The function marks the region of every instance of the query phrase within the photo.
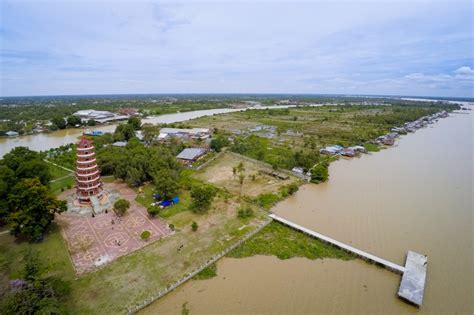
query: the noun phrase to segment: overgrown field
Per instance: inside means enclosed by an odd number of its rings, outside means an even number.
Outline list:
[[[392,128],[442,110],[455,110],[456,105],[424,103],[419,103],[415,105],[376,105],[313,106],[259,110],[249,110],[198,118],[188,122],[189,125],[197,127],[213,127],[220,133],[230,135],[235,139],[231,150],[268,163],[276,167],[290,169],[297,165],[308,169],[320,160],[318,149],[327,145],[339,144],[343,146],[362,145],[388,132]]]

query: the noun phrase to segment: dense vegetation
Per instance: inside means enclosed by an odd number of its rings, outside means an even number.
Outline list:
[[[170,174],[173,170],[176,171],[180,168],[175,158],[175,151],[169,147],[163,146],[146,146],[138,141],[138,139],[134,138],[129,141],[125,147],[118,147],[109,145],[101,148],[97,151],[97,160],[103,175],[112,175],[125,181],[132,187],[137,187],[145,182],[156,180],[165,174]],[[169,182],[177,173],[164,179]]]
[[[12,234],[18,237],[23,236],[28,239],[36,241],[41,240],[48,227],[53,220],[55,213],[60,213],[66,210],[66,202],[55,198],[48,187],[51,177],[49,165],[43,161],[40,154],[25,147],[16,147],[0,161],[0,223],[8,225]]]
[[[377,146],[370,144],[374,139],[389,132],[391,128],[402,125],[406,122],[413,121],[442,110],[450,111],[458,108],[458,105],[440,103],[418,102],[404,102],[393,100],[392,105],[353,105],[349,104],[342,106],[301,106],[290,108],[264,109],[249,109],[245,111],[200,118],[190,121],[190,125],[199,127],[212,126],[218,130],[218,139],[227,136],[233,138],[233,143],[229,146],[232,151],[266,162],[272,165],[274,169],[285,168],[302,167],[304,172],[311,171],[312,181],[317,183],[328,179],[327,169],[329,162],[319,154],[319,149],[327,145],[338,144],[345,147],[355,145],[365,145],[370,152],[378,150]],[[216,140],[214,144],[217,149],[221,148],[220,141]]]
[[[28,314],[66,314],[65,302],[70,292],[70,287],[68,283],[59,278],[52,276],[45,276],[44,273],[47,272],[38,257],[37,253],[29,249],[23,257],[23,271],[20,278],[12,281],[11,288],[4,296],[0,305],[0,312],[5,315]]]

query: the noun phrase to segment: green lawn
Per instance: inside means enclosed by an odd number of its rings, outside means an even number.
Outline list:
[[[49,170],[52,177],[52,180],[58,179],[66,176],[72,173],[61,168],[56,166],[52,164],[48,163]]]
[[[70,172],[52,164],[48,163],[49,170],[52,177],[52,179],[49,185],[51,190],[54,194],[58,194],[67,189],[73,187],[75,183],[74,178],[74,174]]]
[[[72,188],[75,184],[75,180],[73,176],[68,176],[56,181],[50,182],[50,187],[51,191],[55,194],[58,194],[62,192],[62,188],[64,190]]]
[[[163,218],[167,219],[181,212],[189,210],[191,205],[191,199],[190,192],[183,188],[177,196],[180,198],[180,202],[171,206],[165,208],[160,211],[159,216]],[[153,184],[149,183],[140,188],[141,193],[137,196],[136,201],[142,205],[147,208],[155,201],[153,197],[154,191]]]

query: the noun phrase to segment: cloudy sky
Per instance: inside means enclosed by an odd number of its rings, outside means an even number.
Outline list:
[[[429,96],[473,96],[474,76],[473,2],[459,0],[365,1],[225,1],[213,2],[191,1],[44,1],[0,0],[0,96],[30,95],[160,93],[304,93],[393,94]]]

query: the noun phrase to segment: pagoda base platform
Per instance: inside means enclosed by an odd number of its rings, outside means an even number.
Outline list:
[[[73,213],[83,215],[95,215],[103,213],[107,211],[113,211],[113,204],[120,198],[120,194],[114,190],[104,190],[100,199],[96,197],[92,197],[92,203],[80,203],[75,192],[66,197],[68,210],[67,213]]]

